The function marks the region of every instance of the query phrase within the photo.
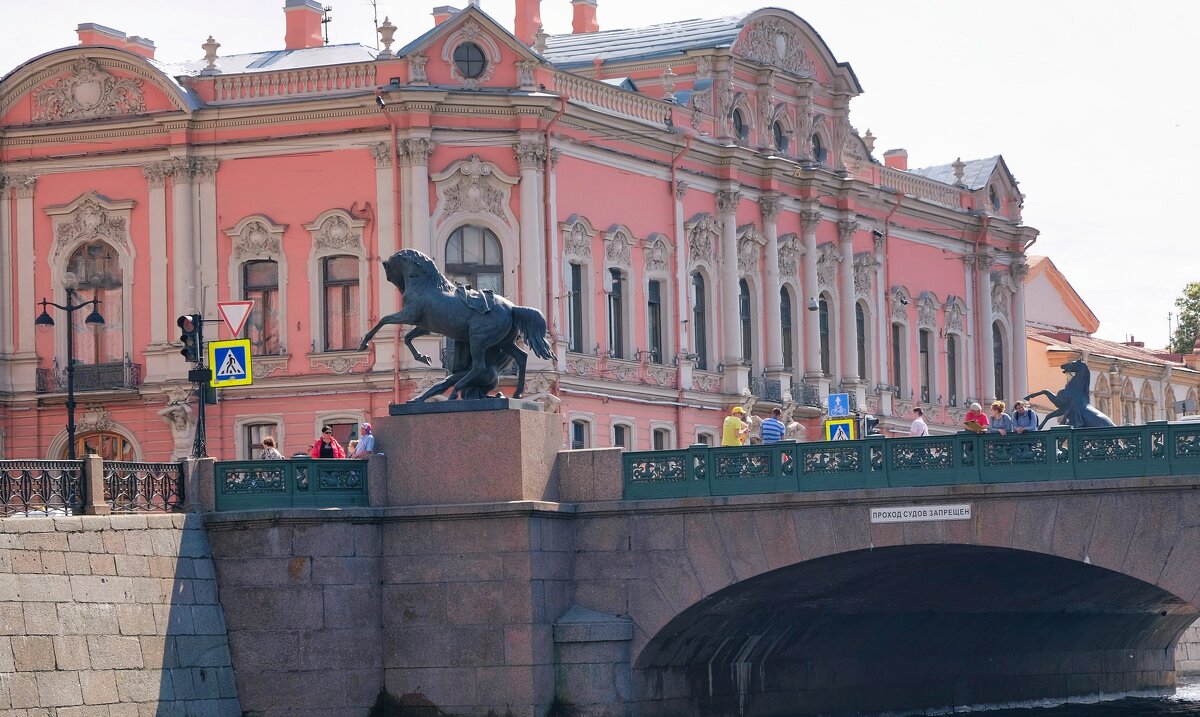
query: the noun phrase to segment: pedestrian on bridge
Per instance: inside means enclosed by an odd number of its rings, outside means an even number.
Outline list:
[[[721,446],[738,446],[743,445],[749,433],[750,428],[744,418],[745,410],[740,406],[733,406],[730,411],[730,415],[723,421]]]
[[[990,407],[992,414],[988,428],[988,433],[998,433],[1003,436],[1014,431],[1014,426],[1012,418],[1005,411],[1006,405],[1003,400],[997,400],[992,403]]]
[[[1013,432],[1018,434],[1030,431],[1037,431],[1039,419],[1034,411],[1028,408],[1024,400],[1018,399],[1014,404],[1014,411],[1012,416],[1013,428]]]
[[[784,435],[786,428],[781,419],[782,413],[781,408],[773,408],[771,416],[763,421],[760,427],[761,436],[764,444],[771,444],[779,442]]]

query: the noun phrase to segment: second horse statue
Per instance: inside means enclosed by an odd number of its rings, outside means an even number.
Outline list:
[[[449,376],[411,401],[419,403],[452,387],[449,398],[476,399],[489,397],[499,383],[499,374],[515,361],[519,373],[513,398],[519,398],[524,390],[527,353],[516,345],[517,338],[522,338],[537,357],[548,360],[554,357],[546,339],[547,325],[543,314],[536,308],[518,306],[501,296],[451,283],[441,272],[429,256],[415,249],[403,249],[382,262],[388,281],[397,287],[402,295],[403,308],[399,312],[383,317],[363,338],[359,350],[366,350],[369,341],[386,324],[406,324],[415,327],[403,337],[415,360],[432,366],[430,357],[418,352],[412,342],[414,338],[439,333],[455,342],[455,352]]]

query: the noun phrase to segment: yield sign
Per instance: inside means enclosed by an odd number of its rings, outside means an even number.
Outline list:
[[[251,299],[247,301],[238,301],[218,302],[217,306],[222,319],[230,330],[233,336],[238,336],[243,328],[254,303]]]

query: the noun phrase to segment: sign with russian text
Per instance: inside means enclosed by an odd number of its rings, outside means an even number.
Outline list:
[[[870,508],[870,523],[895,523],[937,521],[967,520],[971,519],[971,504],[949,504],[945,505],[918,505]]]
[[[209,368],[213,371],[212,386],[219,388],[248,385],[252,384],[252,372],[250,339],[236,339],[232,340],[208,342]]]

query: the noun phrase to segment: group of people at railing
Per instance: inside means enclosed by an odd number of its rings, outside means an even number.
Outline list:
[[[296,455],[327,459],[343,459],[348,458],[364,460],[375,452],[375,437],[370,423],[363,423],[360,430],[361,438],[350,440],[345,448],[334,436],[333,428],[328,425],[323,426],[321,433],[308,451]],[[265,436],[262,440],[261,460],[281,460],[285,457],[279,451],[273,436]]]

